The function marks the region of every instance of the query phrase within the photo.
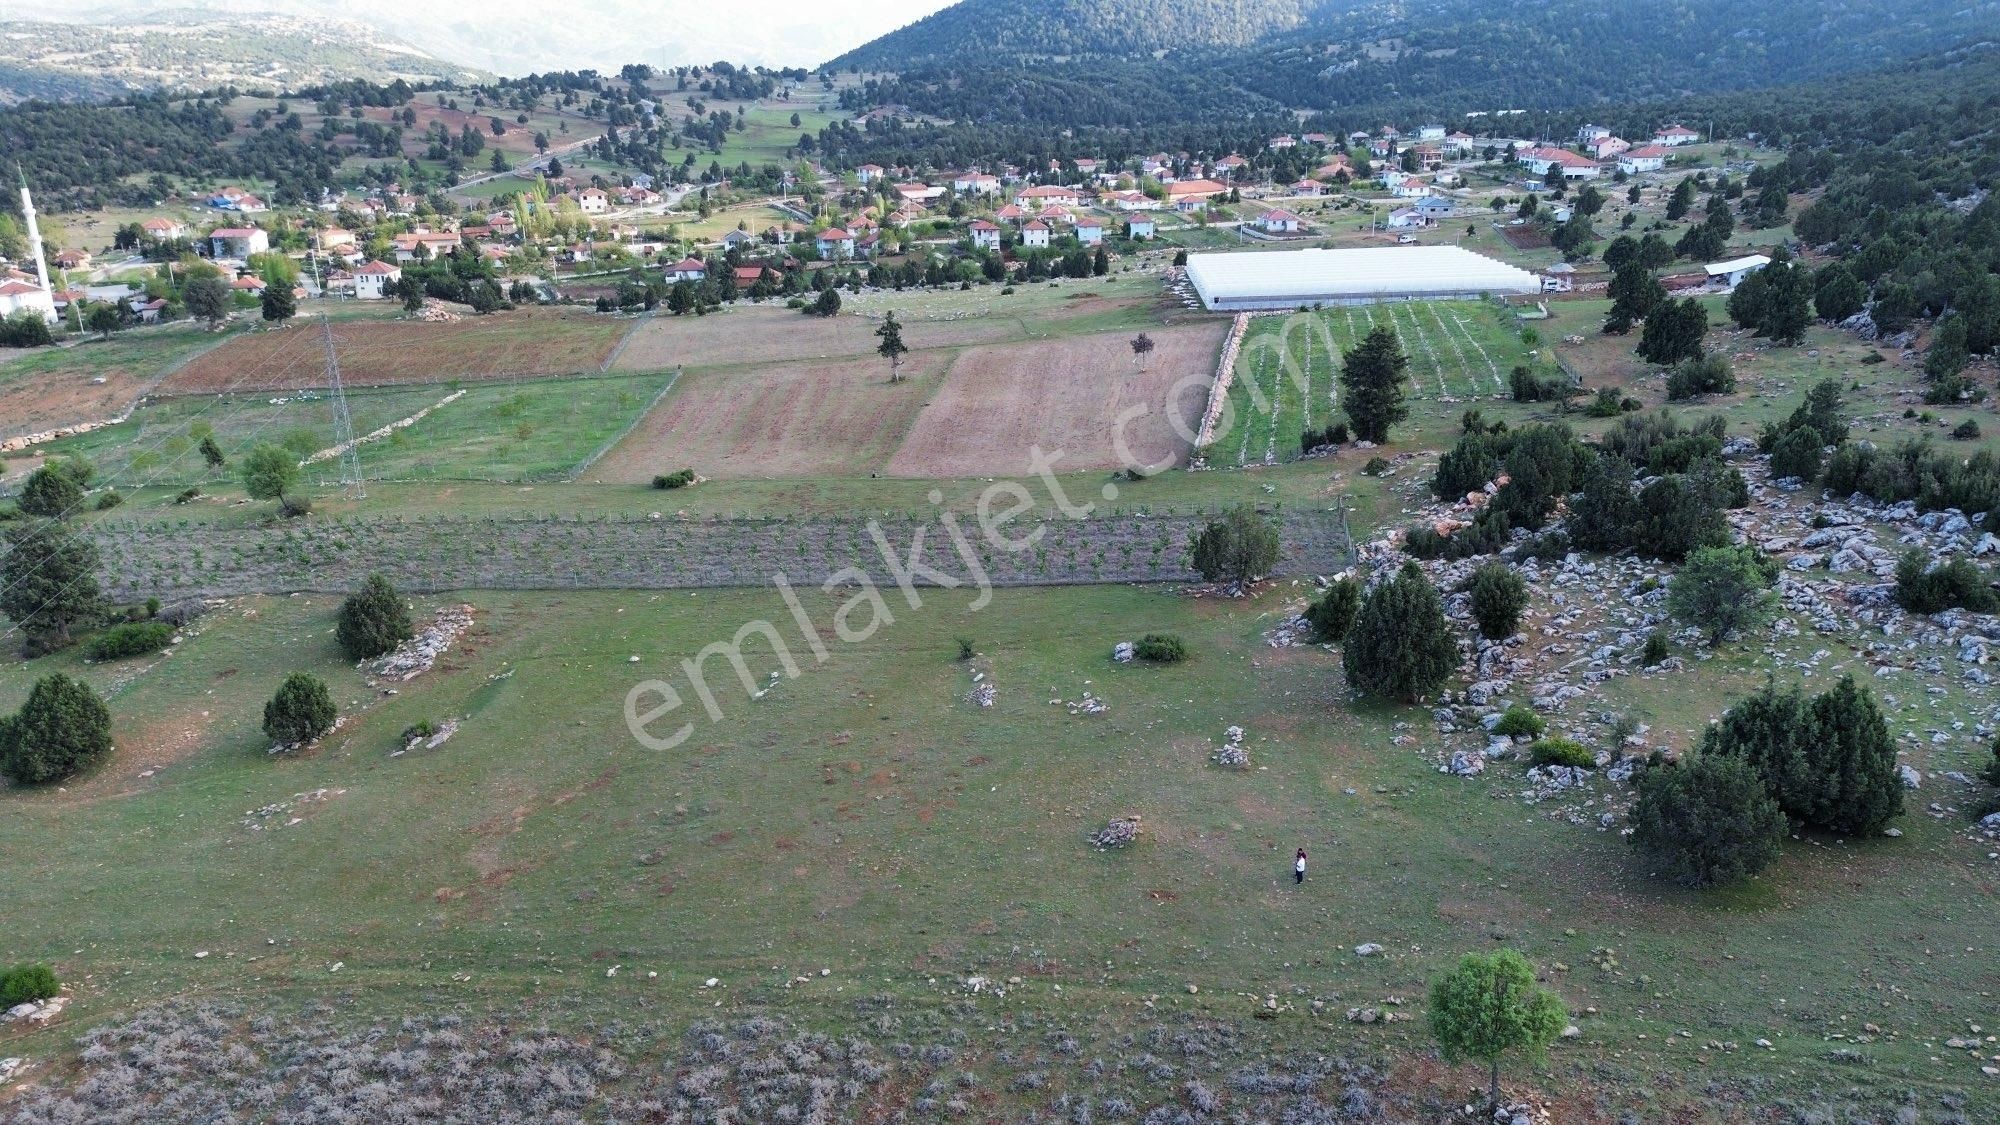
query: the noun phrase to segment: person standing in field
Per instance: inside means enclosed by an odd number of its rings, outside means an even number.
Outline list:
[[[1302,884],[1305,876],[1307,860],[1307,854],[1305,848],[1299,848],[1296,853],[1294,864],[1295,885]]]

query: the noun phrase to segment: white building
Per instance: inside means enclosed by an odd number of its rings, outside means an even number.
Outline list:
[[[1717,263],[1707,264],[1704,269],[1710,284],[1720,284],[1732,289],[1743,281],[1748,275],[1769,265],[1772,261],[1768,256],[1757,254]]]
[[[1021,227],[1021,242],[1024,247],[1035,248],[1043,248],[1048,246],[1050,241],[1050,228],[1040,220],[1030,220]]]
[[[1103,225],[1096,219],[1085,218],[1077,221],[1074,225],[1074,232],[1076,237],[1081,244],[1087,246],[1095,246],[1101,244],[1103,237]]]
[[[1653,138],[1653,144],[1668,147],[1676,147],[1699,142],[1701,138],[1697,131],[1678,125],[1672,125],[1657,130]]]
[[[976,220],[969,225],[970,240],[976,249],[997,249],[1001,241],[1001,228],[994,223],[984,220]]]
[[[55,304],[49,291],[32,283],[11,279],[0,280],[0,318],[10,317],[20,312],[29,311],[39,313],[44,321],[53,322],[56,318]]]
[[[390,296],[391,287],[401,281],[402,271],[398,266],[379,261],[368,261],[355,269],[353,279],[355,295],[358,299],[379,300]]]
[[[1617,167],[1628,175],[1644,172],[1656,172],[1662,170],[1670,153],[1666,146],[1655,144],[1625,151],[1617,156]]]
[[[1496,294],[1531,294],[1541,292],[1541,280],[1529,271],[1453,246],[1417,246],[1196,254],[1190,257],[1186,273],[1206,309],[1219,311],[1295,308],[1302,305],[1356,305],[1389,301],[1431,299],[1470,299]]]

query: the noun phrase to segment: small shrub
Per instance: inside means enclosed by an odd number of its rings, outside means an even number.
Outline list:
[[[1560,737],[1539,738],[1530,747],[1535,764],[1546,766],[1555,765],[1582,768],[1594,768],[1595,756],[1590,749],[1571,739]]]
[[[1642,662],[1645,667],[1653,667],[1667,660],[1670,654],[1669,645],[1666,636],[1661,632],[1656,630],[1648,634],[1642,654]]]
[[[1860,364],[1865,365],[1871,365],[1880,364],[1886,362],[1886,358],[1879,352],[1871,350],[1859,360]]]
[[[1958,440],[1975,440],[1981,437],[1981,429],[1976,419],[1967,418],[1951,431],[1951,436]]]
[[[1914,547],[1899,560],[1896,570],[1895,598],[1900,606],[1911,613],[1934,614],[1950,608],[1962,608],[1981,613],[1989,613],[2000,607],[2000,600],[1989,584],[1989,576],[1977,565],[1966,559],[1953,559],[1934,567],[1928,567],[1926,555]]]
[[[177,505],[183,505],[198,499],[202,494],[198,488],[191,487],[182,491],[174,497],[173,503]]]
[[[93,661],[104,661],[153,654],[164,648],[171,639],[174,629],[166,623],[154,621],[143,621],[117,625],[107,629],[92,638],[85,647],[85,655]]]
[[[1187,659],[1188,650],[1184,641],[1176,634],[1149,633],[1141,637],[1135,647],[1135,655],[1142,660],[1159,663],[1176,663]]]
[[[665,490],[682,488],[692,484],[695,479],[695,472],[690,468],[685,468],[672,473],[657,475],[653,478],[652,487],[656,489]]]
[[[51,967],[43,963],[25,963],[0,972],[0,1008],[8,1008],[19,1004],[37,1002],[55,997],[59,991],[59,980]]]
[[[436,725],[429,720],[422,720],[407,727],[401,732],[400,739],[402,744],[407,746],[419,740],[427,739],[433,736],[437,730]]]
[[[1503,714],[1493,729],[1493,733],[1502,737],[1517,737],[1524,736],[1538,739],[1545,731],[1545,721],[1529,708],[1517,704],[1509,707]]]
[[[296,672],[289,675],[265,707],[263,727],[265,734],[280,746],[290,747],[308,743],[331,730],[338,713],[325,682],[307,673]]]
[[[97,511],[106,511],[115,508],[124,502],[124,497],[115,490],[108,490],[99,496],[94,505]]]
[[[955,637],[959,661],[970,661],[975,655],[975,645],[971,638],[963,636]]]
[[[1530,601],[1527,586],[1518,573],[1504,563],[1495,561],[1484,564],[1473,574],[1468,584],[1471,611],[1481,634],[1492,641],[1510,637],[1518,630],[1521,616]]]
[[[1390,468],[1389,461],[1379,456],[1373,456],[1365,463],[1361,471],[1363,475],[1374,476],[1379,476]]]
[[[1599,388],[1592,400],[1584,409],[1585,415],[1595,418],[1604,418],[1615,417],[1625,412],[1625,396],[1615,387],[1606,386]]]

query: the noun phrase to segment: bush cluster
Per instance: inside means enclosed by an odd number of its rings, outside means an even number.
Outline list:
[[[1494,734],[1504,737],[1523,737],[1538,738],[1545,730],[1545,721],[1529,708],[1517,704],[1511,706],[1503,713],[1493,729]]]
[[[1595,764],[1595,755],[1590,749],[1575,740],[1563,737],[1538,738],[1530,747],[1532,758],[1537,765],[1548,766],[1552,765],[1579,768],[1593,768]]]
[[[1912,613],[1933,614],[1952,608],[1961,608],[1980,613],[1990,613],[2000,608],[2000,601],[1991,584],[1991,576],[1975,563],[1965,559],[1953,559],[1932,567],[1923,551],[1913,548],[1900,558],[1896,570],[1895,599],[1901,607]]]
[[[103,631],[89,641],[84,650],[87,657],[96,661],[112,660],[155,653],[164,648],[171,639],[174,631],[167,623],[155,621],[120,623]]]
[[[1174,634],[1150,633],[1144,635],[1135,644],[1135,654],[1138,659],[1158,663],[1176,663],[1185,660],[1188,655],[1188,649],[1182,638]]]
[[[58,994],[60,985],[57,975],[49,965],[42,963],[25,963],[0,971],[0,1010],[20,1004],[50,999]]]
[[[692,484],[696,478],[695,472],[690,468],[685,468],[672,473],[657,475],[653,478],[652,487],[661,490],[678,489]]]

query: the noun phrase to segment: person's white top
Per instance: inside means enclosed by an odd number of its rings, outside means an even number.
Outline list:
[[[1306,859],[1303,855],[1295,858],[1295,871],[1303,872],[1306,867]]]

